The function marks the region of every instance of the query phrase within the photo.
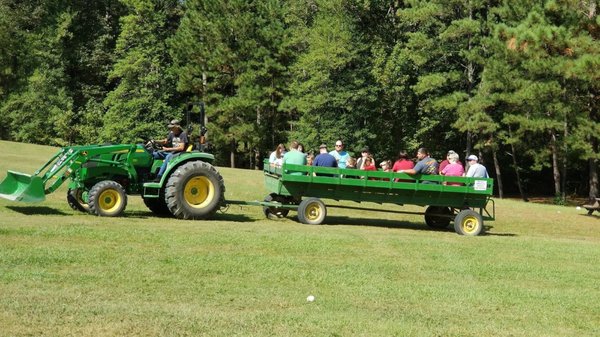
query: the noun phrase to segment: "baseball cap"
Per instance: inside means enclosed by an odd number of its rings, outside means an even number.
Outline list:
[[[478,161],[478,157],[475,155],[469,155],[467,158],[468,161],[473,160]]]

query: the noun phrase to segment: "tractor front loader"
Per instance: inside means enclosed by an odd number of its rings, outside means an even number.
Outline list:
[[[140,194],[148,208],[153,212],[160,215],[171,214],[178,218],[187,219],[204,219],[211,216],[224,202],[224,185],[222,177],[212,165],[214,155],[192,150],[178,154],[171,159],[161,180],[157,182],[153,180],[163,161],[154,159],[150,150],[141,144],[119,144],[117,145],[95,145],[64,147],[44,165],[32,175],[11,171],[0,185],[0,197],[14,201],[31,202],[39,202],[45,200],[45,195],[54,192],[64,181],[69,180],[67,201],[73,209],[101,216],[120,216],[125,209],[128,195]]]

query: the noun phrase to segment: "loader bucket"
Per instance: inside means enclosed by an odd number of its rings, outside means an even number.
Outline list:
[[[41,177],[28,175],[23,173],[15,172],[9,170],[6,178],[0,184],[0,197],[6,199],[14,201],[33,202],[45,201],[45,196],[44,185]]]

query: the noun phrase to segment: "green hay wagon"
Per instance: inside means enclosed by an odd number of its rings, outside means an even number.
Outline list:
[[[264,166],[265,184],[270,193],[263,202],[257,203],[263,206],[266,216],[284,217],[292,210],[297,211],[299,221],[306,224],[321,224],[326,218],[327,208],[321,199],[347,200],[359,203],[366,202],[393,204],[401,206],[407,204],[426,206],[425,212],[415,214],[423,214],[427,225],[437,229],[446,228],[453,220],[455,232],[462,235],[478,235],[484,232],[484,220],[495,220],[495,206],[491,197],[493,190],[493,179],[481,178],[452,177],[437,175],[411,175],[400,173],[331,168],[286,164],[281,167],[271,167],[266,160]],[[345,207],[357,209],[367,209],[360,207]],[[398,211],[396,213],[416,213]]]

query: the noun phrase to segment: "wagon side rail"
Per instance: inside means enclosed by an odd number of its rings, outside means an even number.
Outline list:
[[[341,200],[367,201],[381,203],[428,205],[446,206],[459,208],[464,207],[485,208],[493,192],[493,178],[452,177],[439,175],[409,175],[405,173],[317,167],[301,165],[285,164],[281,167],[272,167],[266,161],[264,169],[267,186],[272,192],[284,195],[291,195],[296,197],[311,196]]]

